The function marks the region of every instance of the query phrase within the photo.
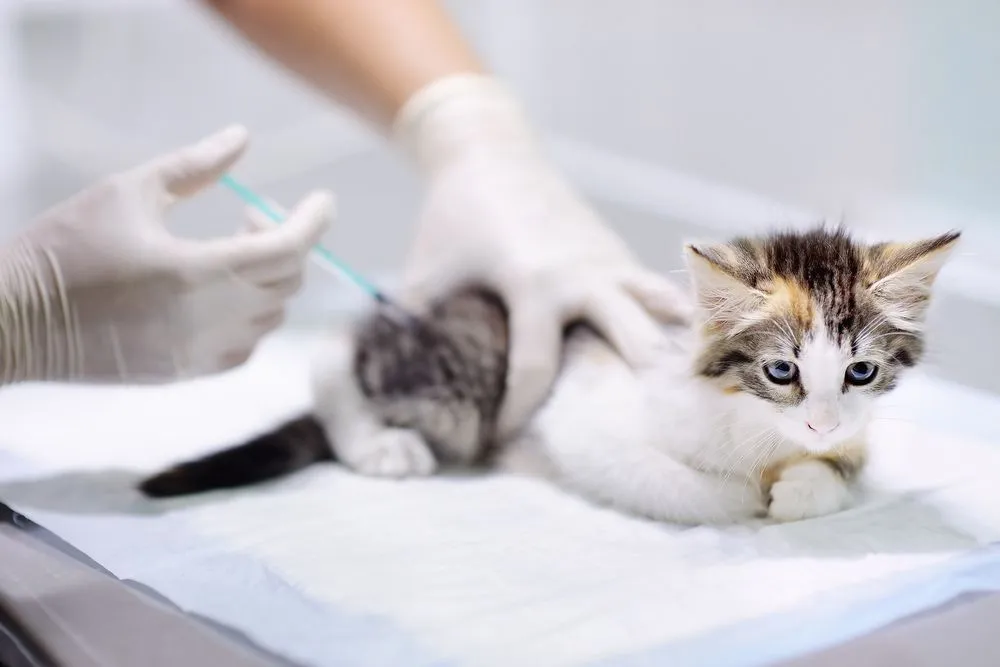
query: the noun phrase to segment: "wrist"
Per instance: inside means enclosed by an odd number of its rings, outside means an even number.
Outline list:
[[[538,151],[536,138],[522,106],[513,94],[499,81],[486,75],[462,74],[441,78],[418,90],[400,109],[393,124],[393,135],[422,171],[433,172],[465,156],[472,154],[536,155]]]
[[[18,382],[71,378],[80,359],[74,346],[70,345],[73,319],[55,257],[44,249],[37,246],[23,235],[0,248],[0,386]]]

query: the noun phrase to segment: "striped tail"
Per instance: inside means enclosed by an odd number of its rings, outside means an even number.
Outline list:
[[[144,480],[139,486],[140,491],[147,496],[157,498],[184,496],[215,490],[236,488],[275,479],[302,469],[314,463],[334,459],[333,453],[323,428],[314,417],[307,415],[288,422],[273,431],[256,438],[247,443],[214,453],[208,456],[179,464]]]

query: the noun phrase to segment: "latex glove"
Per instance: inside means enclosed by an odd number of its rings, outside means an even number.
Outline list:
[[[0,254],[0,321],[2,380],[67,380],[133,382],[160,382],[221,371],[244,363],[262,337],[282,322],[286,300],[299,289],[308,250],[328,227],[332,216],[332,196],[319,192],[306,198],[281,226],[209,241],[172,236],[165,223],[171,206],[211,185],[240,157],[247,143],[247,131],[233,126],[202,141],[112,177],[44,213]]]
[[[459,76],[438,81],[415,95],[401,110],[394,128],[397,137],[413,154],[428,185],[426,200],[404,274],[404,298],[419,306],[461,284],[476,283],[496,289],[510,309],[511,353],[506,396],[501,415],[501,431],[507,433],[522,426],[547,395],[559,367],[563,326],[573,319],[584,318],[603,333],[631,365],[639,367],[651,361],[665,340],[656,320],[685,320],[691,313],[690,300],[676,284],[642,267],[620,238],[607,227],[543,158],[517,103],[498,83],[484,76]]]

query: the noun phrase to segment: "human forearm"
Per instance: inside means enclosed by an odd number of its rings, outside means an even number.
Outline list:
[[[348,104],[384,129],[388,128],[399,109],[413,94],[431,82],[449,75],[482,72],[482,65],[440,4],[434,0],[203,0],[259,48],[328,95]]]

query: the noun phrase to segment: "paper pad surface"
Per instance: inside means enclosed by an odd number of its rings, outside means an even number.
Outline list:
[[[947,436],[909,419],[878,421],[871,475],[875,487],[862,506],[831,517],[781,526],[681,530],[601,509],[540,481],[501,475],[444,477],[402,482],[367,480],[328,464],[257,489],[165,502],[145,501],[132,488],[138,477],[165,464],[239,442],[303,408],[307,404],[306,346],[296,338],[271,341],[247,368],[220,378],[159,388],[18,387],[0,394],[0,498],[120,576],[149,585],[183,607],[241,630],[266,648],[308,665],[581,665],[590,664],[753,665],[848,638],[948,598],[962,588],[1000,588],[1000,559],[984,547],[1000,538],[1000,448],[967,437]],[[918,412],[923,399],[919,387],[904,397]]]

